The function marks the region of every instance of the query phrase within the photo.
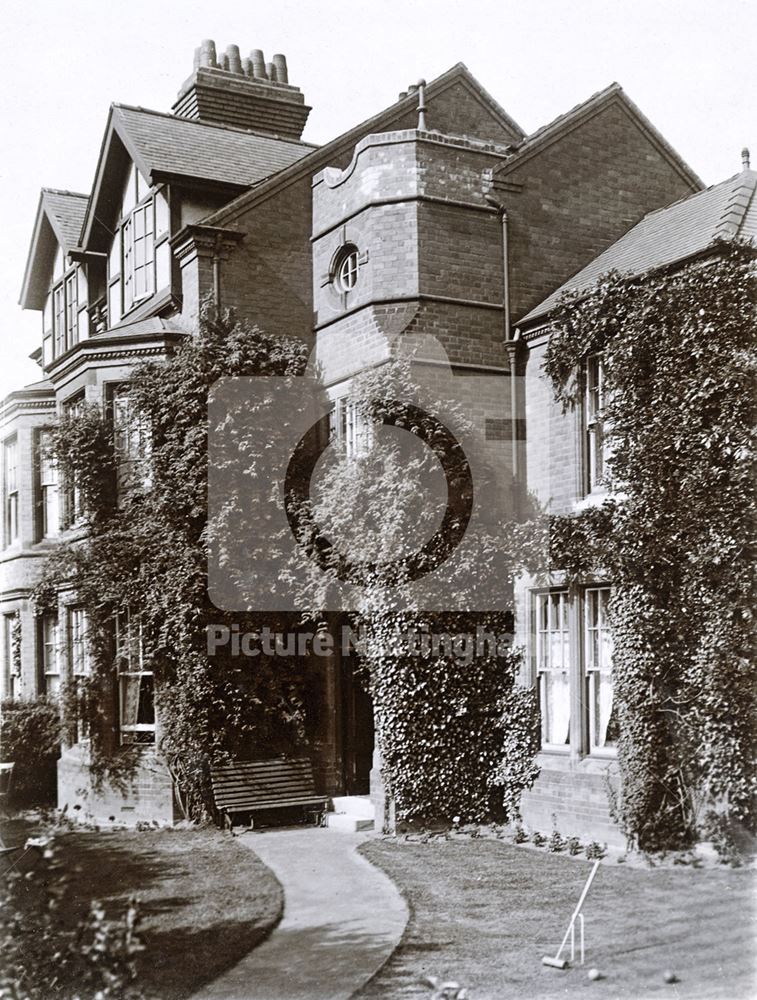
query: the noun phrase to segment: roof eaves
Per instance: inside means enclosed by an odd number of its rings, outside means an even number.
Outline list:
[[[82,228],[80,243],[83,248],[87,249],[92,233],[92,228],[96,216],[95,207],[99,202],[103,180],[103,168],[109,148],[112,135],[112,123],[116,105],[111,103],[99,152],[89,204]]]
[[[716,257],[723,249],[728,240],[715,239],[705,246],[683,255],[677,259],[654,265],[650,267],[618,272],[623,278],[632,279],[664,274],[676,270],[681,267],[699,262],[706,263],[708,259]],[[572,279],[569,279],[520,319],[515,324],[525,330],[532,330],[535,324],[539,326],[548,322],[557,304],[556,300],[563,291],[577,291],[579,299],[584,299],[590,295],[594,284],[604,275],[613,269],[609,267],[606,272],[599,274],[592,284],[582,287],[569,288]]]
[[[30,289],[32,273],[39,244],[43,220],[46,216],[43,204],[44,194],[42,190],[39,196],[33,231],[25,266],[19,303],[23,309],[30,308]]]

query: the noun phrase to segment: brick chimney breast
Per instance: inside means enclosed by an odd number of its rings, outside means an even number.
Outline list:
[[[219,55],[213,40],[204,40],[195,52],[193,73],[182,85],[172,111],[176,116],[293,139],[300,138],[310,111],[299,88],[289,84],[286,56],[275,54],[270,62],[266,62],[262,51],[254,48],[248,57],[241,58],[239,47],[233,44]]]

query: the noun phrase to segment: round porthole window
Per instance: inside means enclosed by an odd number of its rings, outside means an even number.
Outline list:
[[[359,271],[358,250],[354,245],[348,244],[343,247],[336,256],[334,267],[334,284],[339,292],[344,293],[351,291],[356,285]]]

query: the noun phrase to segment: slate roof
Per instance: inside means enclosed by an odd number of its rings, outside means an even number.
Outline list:
[[[66,251],[79,246],[79,239],[88,204],[88,198],[86,194],[48,188],[43,188],[41,195],[41,207],[45,212],[59,242]]]
[[[205,123],[168,114],[122,104],[114,104],[112,110],[112,124],[145,176],[156,174],[179,176],[248,187],[292,164],[314,149],[313,145],[294,140],[280,139],[243,130]]]
[[[588,290],[602,274],[612,270],[630,274],[641,274],[682,261],[706,250],[721,240],[757,238],[757,170],[745,170],[727,180],[649,214],[623,236],[521,319],[521,323],[529,322],[550,312],[563,292],[570,290]]]

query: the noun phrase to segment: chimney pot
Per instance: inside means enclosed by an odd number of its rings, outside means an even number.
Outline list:
[[[241,74],[242,70],[239,47],[234,44],[227,45],[226,54],[228,62],[228,69],[235,74]]]
[[[242,73],[247,77],[252,77],[253,75],[252,60],[246,57],[241,59],[241,65]]]
[[[211,39],[206,39],[201,43],[200,62],[200,66],[213,67],[217,67],[215,42]]]
[[[194,67],[195,71],[200,65],[200,47],[196,47],[194,51],[193,69]]]
[[[408,95],[407,91],[403,91],[399,93],[398,100],[402,100],[406,98]]]
[[[263,51],[259,49],[252,49],[250,57],[253,69],[253,75],[255,78],[266,79],[266,71]]]
[[[418,89],[418,85],[416,84],[410,84],[408,88],[408,94],[413,94],[417,93]]]
[[[265,66],[266,74],[269,80],[273,82],[277,81],[277,76],[275,63],[271,62],[266,62]]]
[[[281,83],[288,84],[288,69],[285,55],[281,54],[274,54],[272,58],[276,69],[276,80]]]
[[[744,170],[750,169],[750,152],[749,148],[745,147],[741,151],[742,162],[742,166]]]
[[[227,54],[223,53],[221,56],[219,64],[219,68],[224,69],[222,70],[229,71],[229,60]]]

